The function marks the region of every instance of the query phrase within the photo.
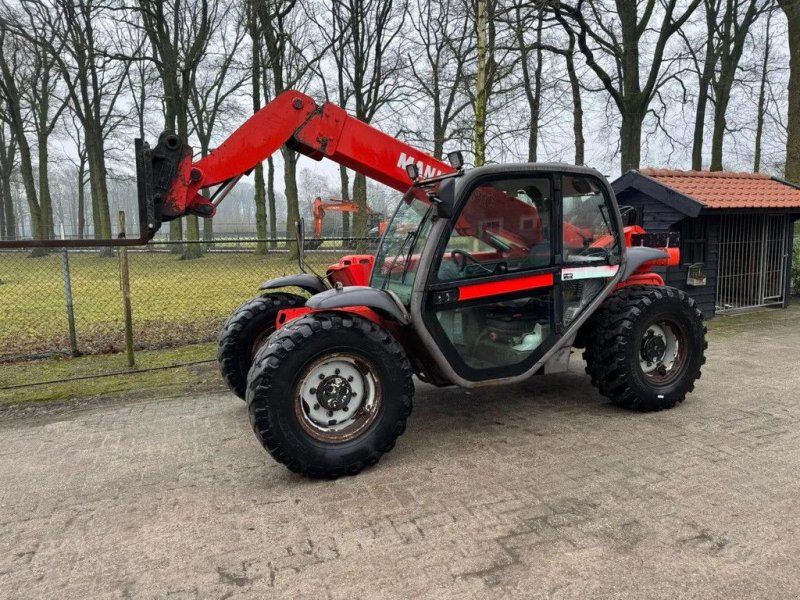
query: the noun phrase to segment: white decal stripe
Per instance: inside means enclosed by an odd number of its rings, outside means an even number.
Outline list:
[[[578,280],[594,278],[604,278],[613,277],[619,269],[619,265],[605,265],[601,266],[593,266],[566,268],[562,269],[561,274],[562,281]]]

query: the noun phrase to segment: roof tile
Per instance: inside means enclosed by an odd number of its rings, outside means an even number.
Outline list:
[[[695,200],[710,209],[743,208],[800,208],[800,189],[762,173],[721,172],[701,171],[686,171],[662,169],[641,169],[639,173],[652,179],[659,183]]]

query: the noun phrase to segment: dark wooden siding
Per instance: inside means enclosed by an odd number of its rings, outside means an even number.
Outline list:
[[[706,276],[706,285],[696,287],[687,285],[689,264],[681,264],[680,266],[668,268],[665,282],[672,287],[686,291],[697,303],[706,318],[711,318],[715,315],[717,277],[718,269],[720,223],[719,215],[702,215],[696,218],[706,220],[706,239],[704,265],[703,269]],[[672,226],[674,231],[680,231],[681,221]]]
[[[655,269],[664,279],[666,284],[685,291],[696,300],[706,318],[712,318],[715,313],[716,291],[716,281],[718,266],[719,216],[714,215],[702,215],[697,218],[706,220],[706,254],[704,264],[704,269],[706,276],[706,285],[698,287],[688,286],[686,282],[688,274],[688,264],[674,267]],[[643,226],[648,232],[655,233],[674,231],[680,231],[682,221],[688,217],[660,201],[634,189],[628,189],[617,195],[618,205],[629,205],[641,210],[643,214]]]
[[[673,224],[682,219],[685,215],[663,203],[650,197],[643,193],[633,189],[628,189],[617,195],[618,204],[632,206],[642,211],[644,220],[643,225],[646,230],[653,233],[667,232]]]

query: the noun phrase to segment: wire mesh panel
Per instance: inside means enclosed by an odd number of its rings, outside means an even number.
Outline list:
[[[717,282],[717,313],[779,304],[783,304],[785,291],[787,215],[725,215],[721,219],[719,254],[719,266]]]
[[[110,248],[54,249],[43,256],[33,256],[29,250],[0,251],[0,363],[71,354],[97,354],[119,352],[124,348],[124,327],[123,300],[120,285],[120,262],[117,250]],[[298,272],[298,264],[291,254],[295,240],[238,240],[201,241],[201,253],[185,252],[190,244],[157,242],[128,250],[134,339],[136,349],[157,349],[215,340],[222,323],[236,306],[259,293],[258,287],[264,280]],[[306,252],[306,264],[322,274],[343,255],[352,254],[358,240],[326,239],[316,240]],[[75,343],[71,343],[70,313],[74,318]],[[374,251],[374,240],[367,240],[367,252]]]

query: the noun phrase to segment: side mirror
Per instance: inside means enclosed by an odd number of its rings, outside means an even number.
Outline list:
[[[455,199],[455,191],[456,183],[454,178],[449,178],[441,181],[438,194],[434,200],[436,208],[437,215],[442,218],[449,219],[454,215]]]

